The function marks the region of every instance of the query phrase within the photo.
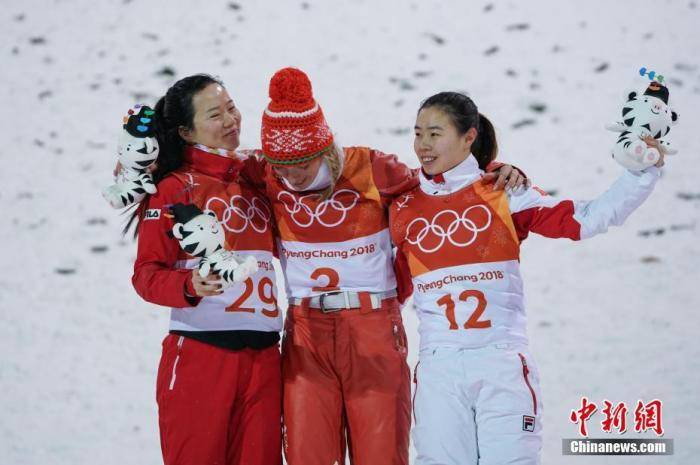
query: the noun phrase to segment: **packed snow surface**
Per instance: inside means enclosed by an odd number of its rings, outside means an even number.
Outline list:
[[[700,401],[700,294],[697,268],[700,261],[699,112],[700,100],[700,7],[696,1],[435,1],[171,1],[5,0],[0,16],[1,98],[0,242],[4,244],[8,264],[0,279],[0,464],[160,464],[154,384],[161,340],[167,332],[168,310],[141,301],[129,283],[136,250],[134,242],[119,235],[124,219],[99,196],[100,188],[110,183],[121,119],[132,103],[152,103],[178,78],[201,71],[221,76],[243,115],[242,147],[257,147],[268,81],[276,69],[289,65],[305,69],[337,139],[345,145],[365,145],[399,155],[408,165],[417,166],[412,147],[412,127],[419,101],[440,90],[466,90],[497,127],[501,160],[521,167],[540,187],[557,195],[586,200],[603,192],[622,171],[609,155],[616,136],[602,127],[617,120],[626,89],[643,90],[647,81],[636,73],[642,65],[665,75],[680,122],[667,137],[679,149],[650,199],[622,227],[583,243],[531,237],[521,247],[531,345],[539,366],[545,407],[543,464],[685,464],[697,462]],[[601,406],[604,399],[626,402],[631,412],[637,400],[662,399],[665,436],[676,441],[673,457],[562,457],[561,439],[577,437],[577,428],[568,418],[584,395]],[[417,317],[410,304],[404,310],[412,368],[417,360]],[[590,435],[610,437],[600,431],[600,413],[589,424]],[[629,430],[623,438],[649,437]]]

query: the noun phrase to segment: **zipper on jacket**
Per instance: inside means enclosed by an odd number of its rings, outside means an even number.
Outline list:
[[[524,380],[531,394],[533,403],[533,410],[535,417],[537,414],[537,400],[535,392],[530,382],[529,377],[529,369],[527,365],[526,359],[522,353],[518,353],[521,360],[523,368],[523,374]]]
[[[182,348],[184,341],[184,336],[179,336],[177,344],[178,349],[177,350],[177,354],[173,364],[171,378],[169,386],[169,390],[173,390],[175,385],[176,377],[176,370],[179,360]]]

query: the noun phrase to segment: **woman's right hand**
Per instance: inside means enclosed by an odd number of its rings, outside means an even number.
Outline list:
[[[192,284],[197,297],[201,297],[216,296],[222,294],[223,292],[219,277],[216,275],[211,273],[204,278],[200,276],[197,268],[192,270]]]

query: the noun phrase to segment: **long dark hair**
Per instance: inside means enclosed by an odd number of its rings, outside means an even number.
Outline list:
[[[471,147],[471,151],[477,160],[480,168],[485,169],[488,164],[497,157],[498,147],[494,128],[489,119],[479,112],[477,107],[470,97],[458,92],[441,92],[430,97],[423,101],[418,111],[432,107],[438,108],[447,114],[461,136],[471,128],[475,128],[477,132],[477,137]]]
[[[168,174],[182,166],[184,158],[184,150],[186,143],[180,136],[179,131],[180,127],[193,130],[195,109],[193,103],[193,97],[207,86],[214,83],[222,85],[220,80],[208,74],[197,74],[180,79],[171,86],[163,97],[159,99],[155,106],[155,127],[156,137],[159,144],[159,154],[156,162],[158,167],[152,172],[156,185]],[[149,196],[147,195],[130,215],[123,232],[125,236],[134,224],[134,239],[138,234],[138,228],[144,215]]]

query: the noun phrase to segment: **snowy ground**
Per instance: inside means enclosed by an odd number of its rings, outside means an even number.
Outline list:
[[[169,1],[5,0],[0,15],[0,123],[5,144],[0,150],[0,206],[3,216],[0,236],[9,265],[0,280],[0,464],[156,464],[160,461],[154,392],[160,341],[167,330],[167,310],[140,301],[129,284],[136,246],[119,235],[122,218],[104,203],[98,190],[109,181],[122,112],[137,101],[154,101],[175,78],[201,71],[221,75],[244,115],[243,146],[256,147],[268,79],[280,66],[295,65],[308,71],[331,126],[346,145],[367,145],[395,153],[414,166],[411,129],[418,101],[439,90],[466,89],[499,129],[502,159],[522,167],[542,188],[583,199],[601,192],[621,171],[608,155],[615,136],[601,128],[616,119],[624,89],[645,84],[634,72],[645,64],[670,78],[672,101],[682,118],[670,137],[681,153],[670,161],[655,194],[623,227],[582,244],[531,237],[522,248],[529,311],[529,333],[542,375],[545,429],[544,464],[685,464],[698,461],[700,424],[700,370],[698,264],[700,257],[700,189],[697,184],[700,110],[700,7],[695,0],[618,2],[508,1],[371,1],[367,0],[280,2],[214,1],[198,3]],[[650,458],[608,457],[571,458],[561,456],[561,439],[577,436],[568,416],[583,394],[595,402],[663,399],[665,437],[675,439],[675,456]],[[413,349],[417,346],[415,311],[407,307],[405,317]],[[598,423],[589,424],[594,436],[602,436]]]

